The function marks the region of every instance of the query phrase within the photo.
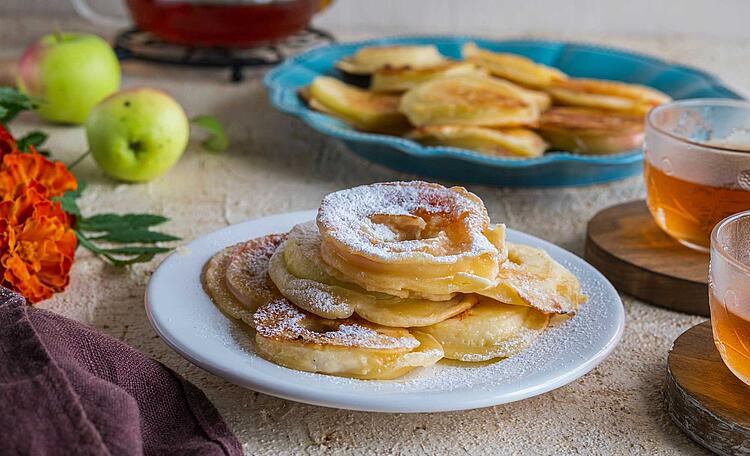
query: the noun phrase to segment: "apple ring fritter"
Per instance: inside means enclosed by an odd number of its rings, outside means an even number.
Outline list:
[[[347,282],[354,283],[367,290],[385,293],[399,297],[420,297],[433,300],[447,300],[455,293],[468,293],[494,286],[500,262],[505,259],[504,227],[490,224],[486,209],[479,198],[462,187],[447,188],[437,184],[413,181],[371,184],[331,193],[324,198],[318,212],[317,222],[321,238],[321,255],[324,262],[337,271]]]
[[[434,45],[425,45],[423,46],[377,46],[360,48],[353,55],[343,58],[336,63],[336,68],[345,73],[356,75],[369,75],[382,68],[406,68],[419,69],[432,67],[443,64],[447,60]]]
[[[575,153],[590,154],[610,154],[632,150],[642,146],[644,139],[644,116],[597,109],[574,107],[554,107],[541,114],[538,130],[554,149],[563,150]]]
[[[467,295],[458,295],[446,301],[436,301],[414,298],[399,298],[375,292],[369,292],[356,285],[339,280],[333,274],[334,270],[324,263],[320,254],[320,237],[315,221],[296,225],[291,231],[288,240],[278,249],[271,261],[270,274],[284,296],[299,307],[319,316],[327,318],[347,318],[354,313],[371,322],[387,326],[404,327],[427,326],[449,318],[471,307],[477,301],[474,297]]]
[[[399,96],[392,94],[371,92],[330,77],[321,76],[314,79],[308,90],[300,92],[301,97],[308,97],[308,104],[314,109],[334,116],[360,130],[384,133],[398,134],[408,129],[408,122],[406,118],[399,110]]]
[[[270,258],[282,242],[287,238],[287,234],[272,234],[247,241],[239,245],[239,248],[235,250],[226,269],[225,278],[226,285],[235,297],[243,303],[246,308],[254,310],[265,304],[281,297],[280,293],[269,277],[268,272]]]
[[[253,317],[254,307],[248,307],[235,297],[227,286],[225,279],[226,270],[235,253],[241,249],[244,243],[240,243],[225,248],[217,253],[205,264],[202,274],[202,283],[204,289],[214,304],[225,313],[231,317],[242,321],[253,327]]]
[[[567,76],[562,71],[545,65],[539,64],[521,55],[508,53],[499,53],[481,49],[474,43],[466,43],[462,49],[462,55],[466,60],[473,62],[486,69],[493,75],[526,86],[534,88],[546,88],[555,81],[567,80]]]
[[[370,84],[370,90],[377,92],[399,93],[404,92],[419,84],[438,77],[471,74],[485,75],[487,73],[471,62],[447,62],[442,64],[430,67],[422,68],[402,68],[386,67],[378,69],[372,76]]]
[[[546,313],[564,314],[575,313],[580,305],[586,301],[586,296],[581,293],[579,281],[572,273],[549,256],[544,250],[520,244],[508,243],[508,259],[501,266],[497,277],[498,286],[480,291],[478,293],[504,303],[520,306],[530,306]]]
[[[557,105],[576,106],[615,111],[639,115],[644,115],[654,107],[672,100],[669,96],[653,88],[641,85],[606,80],[588,79],[571,79],[552,83],[546,89]]]
[[[257,329],[255,346],[257,354],[271,362],[289,368],[332,375],[365,379],[392,379],[403,375],[415,368],[433,365],[443,357],[443,350],[432,336],[416,331],[412,333],[405,329],[380,326],[355,318],[340,320],[325,319],[303,311],[283,298],[263,306],[255,313],[254,320]]]
[[[323,318],[336,319],[341,319],[350,317],[354,314],[355,306],[358,300],[374,298],[333,283],[325,283],[321,273],[312,278],[303,277],[291,273],[284,252],[288,243],[285,242],[271,258],[268,274],[283,296],[301,308]]]
[[[485,361],[496,358],[506,358],[517,354],[531,346],[548,325],[549,315],[530,307],[505,304],[485,298],[472,308],[454,317],[434,325],[418,329],[433,336],[443,348],[445,358],[468,362]]]
[[[542,155],[548,146],[544,139],[531,130],[519,128],[491,128],[485,127],[449,125],[451,126],[431,126],[418,128],[410,132],[407,137],[429,146],[446,146],[472,150],[488,155],[514,157],[536,157]]]
[[[480,75],[460,75],[436,78],[418,85],[408,91],[402,96],[399,107],[413,125],[418,127],[432,125],[467,125],[497,127],[509,127],[535,125],[538,120],[539,112],[549,106],[549,96],[543,93],[522,88],[507,81]]]

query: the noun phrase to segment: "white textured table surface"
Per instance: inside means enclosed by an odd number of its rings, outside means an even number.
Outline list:
[[[703,319],[654,308],[624,296],[627,320],[624,338],[611,357],[581,380],[542,396],[512,404],[466,412],[408,415],[374,414],[322,408],[285,401],[239,388],[190,364],[168,348],[149,326],[142,303],[146,282],[160,260],[119,271],[79,249],[68,290],[39,306],[87,323],[139,349],[168,365],[203,389],[244,444],[247,454],[307,453],[488,454],[703,454],[703,450],[689,441],[672,425],[662,408],[662,391],[666,356],[673,340],[683,331]],[[226,124],[233,142],[231,150],[219,155],[204,153],[194,141],[178,165],[163,177],[144,185],[119,184],[104,177],[90,160],[80,165],[75,173],[91,185],[80,203],[84,211],[153,211],[172,218],[166,228],[188,240],[231,223],[275,213],[315,208],[323,195],[334,190],[370,182],[415,178],[365,162],[347,151],[341,143],[323,137],[296,120],[271,109],[257,72],[239,85],[228,84],[225,72],[172,69],[129,63],[124,66],[126,86],[151,85],[171,92],[191,114],[214,113]],[[581,255],[587,220],[601,208],[643,196],[642,178],[636,177],[614,184],[572,189],[515,190],[470,186],[485,202],[494,220],[554,242]],[[567,38],[629,48],[700,67],[718,74],[738,88],[750,88],[750,42],[588,37]],[[49,147],[57,158],[68,162],[86,148],[81,128],[43,126],[52,132]],[[16,43],[38,26],[0,20],[0,43]],[[40,126],[28,115],[14,124],[17,133]],[[19,48],[5,46],[3,54],[17,52]]]

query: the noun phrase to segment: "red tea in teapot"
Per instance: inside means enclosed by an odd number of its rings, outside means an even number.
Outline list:
[[[312,17],[323,5],[320,0],[279,0],[273,1],[241,0],[127,0],[126,2],[135,23],[141,28],[167,41],[188,46],[198,46],[249,47],[284,38],[306,27]]]

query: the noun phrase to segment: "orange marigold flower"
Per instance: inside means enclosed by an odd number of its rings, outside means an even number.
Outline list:
[[[19,190],[33,181],[43,186],[42,195],[46,198],[60,196],[67,191],[77,189],[77,180],[68,170],[63,163],[50,161],[42,155],[33,151],[29,153],[12,153],[4,155],[0,167],[0,200],[14,199],[18,194]]]
[[[1,123],[0,126],[0,160],[7,154],[18,152],[17,143],[13,137]]]
[[[70,219],[57,202],[50,201],[44,195],[48,190],[39,183],[32,182],[15,188],[16,197],[0,202],[0,268],[2,285],[18,291],[32,303],[51,297],[54,293],[62,291],[67,285],[77,243],[76,236],[70,225]]]
[[[76,235],[71,227],[72,217],[63,211],[59,203],[50,199],[77,188],[77,181],[62,163],[50,161],[31,148],[30,153],[20,153],[14,139],[6,129],[0,126],[0,284],[20,292],[31,304],[50,297],[55,293],[63,290],[67,285],[77,243]]]

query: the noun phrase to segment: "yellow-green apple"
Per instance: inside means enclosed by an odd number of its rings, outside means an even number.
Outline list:
[[[85,128],[90,152],[101,169],[116,179],[134,182],[150,180],[166,171],[176,163],[184,151],[188,142],[189,130],[189,123],[183,108],[169,95],[153,88],[135,88],[121,91],[105,99],[92,110],[85,124]]]
[[[108,43],[96,35],[73,33],[55,33],[43,37],[26,49],[19,62],[17,81],[19,90],[39,100],[38,114],[47,120],[64,123],[80,124],[84,122],[92,108],[103,99],[118,90],[120,83],[120,66],[116,56]]]

